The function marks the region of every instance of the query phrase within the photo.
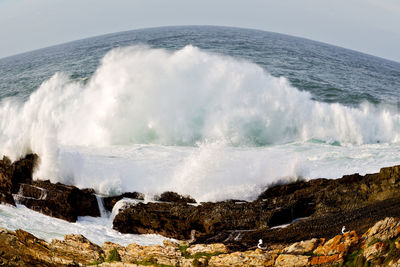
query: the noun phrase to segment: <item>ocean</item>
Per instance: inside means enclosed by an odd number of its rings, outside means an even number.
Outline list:
[[[400,63],[315,41],[264,31],[223,27],[193,26],[153,28],[112,34],[77,41],[0,59],[0,153],[15,160],[31,152],[37,153],[42,161],[34,174],[35,178],[95,189],[98,194],[111,195],[132,191],[145,193],[147,202],[155,195],[168,190],[190,195],[198,201],[217,201],[229,199],[253,200],[270,185],[300,179],[339,178],[344,174],[377,172],[382,167],[400,164]],[[43,238],[61,237],[66,231],[83,233],[101,244],[106,238],[99,238],[99,232],[111,231],[111,222],[102,218],[82,218],[76,225],[49,218],[49,230],[41,230],[29,220],[18,220],[22,213],[43,222],[42,216],[21,206],[15,208],[0,206],[0,226],[11,229],[24,228]],[[127,236],[112,232],[108,237],[123,244],[134,238],[143,243],[161,242],[161,237]],[[90,232],[94,224],[103,227],[101,231]]]

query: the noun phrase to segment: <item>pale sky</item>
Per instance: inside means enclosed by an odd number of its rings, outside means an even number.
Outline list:
[[[212,25],[229,26],[258,29],[303,37],[336,45],[400,62],[400,0],[200,0],[196,1],[186,0],[0,0],[0,57],[6,56],[79,39],[116,32],[150,27],[182,25]]]

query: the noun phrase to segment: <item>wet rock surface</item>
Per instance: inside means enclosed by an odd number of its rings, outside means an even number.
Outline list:
[[[383,219],[387,216],[400,216],[400,165],[381,169],[379,173],[362,176],[358,174],[344,176],[339,179],[317,179],[308,181],[300,181],[292,184],[278,185],[268,189],[261,194],[258,199],[252,202],[241,202],[229,201],[213,203],[201,203],[198,207],[179,202],[138,204],[129,207],[123,210],[114,218],[114,229],[124,233],[157,233],[170,237],[180,239],[191,239],[201,243],[210,243],[221,242],[233,249],[244,250],[255,246],[260,238],[267,240],[269,244],[286,244],[314,238],[331,238],[341,232],[343,225],[359,234],[364,232],[378,221]]]
[[[177,193],[169,191],[166,191],[160,195],[155,197],[155,200],[158,201],[168,202],[185,203],[196,203],[196,200],[189,196],[183,196]]]
[[[15,205],[12,194],[17,192],[19,187],[19,183],[29,183],[32,179],[32,175],[35,167],[38,161],[38,156],[34,154],[30,154],[24,158],[13,162],[8,158],[4,156],[2,160],[0,160],[0,203]]]
[[[104,197],[103,200],[103,204],[105,209],[109,212],[111,212],[115,204],[120,200],[124,198],[127,198],[140,200],[144,200],[144,194],[137,192],[128,192],[120,195],[114,196]]]
[[[79,189],[76,187],[58,183],[54,184],[49,181],[32,181],[31,184],[20,184],[19,194],[15,195],[15,199],[18,203],[22,204],[31,209],[50,216],[66,220],[71,222],[75,222],[78,216],[88,216],[99,217],[100,213],[94,190],[90,189]]]
[[[23,158],[12,163],[6,156],[0,162],[0,202],[8,204],[15,205],[15,203],[22,204],[33,210],[37,211],[50,216],[73,222],[76,221],[78,216],[100,216],[100,214],[94,190],[90,189],[78,189],[77,187],[65,185],[58,183],[54,184],[49,181],[33,181],[32,176],[35,167],[39,160],[38,156],[34,154],[30,154]]]

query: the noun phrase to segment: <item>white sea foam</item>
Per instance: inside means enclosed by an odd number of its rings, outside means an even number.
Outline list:
[[[82,234],[91,241],[101,246],[106,241],[117,243],[125,246],[131,243],[134,243],[142,245],[162,245],[162,243],[166,238],[159,235],[152,234],[144,235],[122,234],[112,229],[110,223],[112,223],[109,218],[79,217],[77,222],[71,223],[63,220],[50,217],[31,210],[21,205],[14,207],[6,205],[0,205],[0,226],[9,230],[13,230],[22,229],[35,235],[36,237],[41,238],[49,242],[54,238],[63,240],[65,234]]]
[[[377,171],[381,166],[394,164],[399,162],[400,114],[388,108],[364,104],[357,108],[312,101],[309,93],[297,90],[284,78],[272,77],[257,65],[228,57],[204,52],[191,45],[174,52],[142,46],[135,46],[111,50],[103,59],[95,74],[88,81],[72,81],[66,74],[58,73],[43,83],[24,104],[9,98],[0,104],[0,152],[15,159],[29,152],[38,153],[42,161],[34,177],[94,188],[101,193],[112,194],[124,191],[140,191],[144,193],[158,193],[166,189],[191,195],[201,201],[229,198],[253,199],[261,191],[262,187],[279,179],[292,179],[298,176],[309,178],[320,177],[338,177],[345,173]]]

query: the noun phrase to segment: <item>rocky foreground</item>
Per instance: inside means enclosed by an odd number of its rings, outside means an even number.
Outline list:
[[[364,237],[372,226],[388,217],[400,217],[400,165],[381,169],[379,173],[363,175],[356,174],[346,175],[339,179],[319,179],[272,186],[267,189],[254,201],[230,200],[212,203],[198,203],[190,196],[182,196],[173,192],[166,192],[155,198],[156,202],[143,203],[144,195],[137,192],[124,193],[123,195],[104,197],[101,201],[106,209],[111,211],[117,202],[124,198],[137,199],[136,204],[127,204],[120,209],[113,222],[113,228],[122,233],[144,234],[151,233],[159,234],[179,240],[190,240],[187,245],[204,244],[223,247],[223,251],[209,252],[198,258],[185,250],[183,245],[167,245],[171,251],[179,251],[174,261],[166,265],[182,265],[186,262],[216,265],[230,263],[228,254],[243,260],[239,265],[278,264],[282,261],[288,264],[303,259],[305,264],[326,261],[340,263],[347,261],[351,255],[369,262],[368,254],[361,257],[358,253],[371,250],[369,245],[372,241]],[[32,174],[39,160],[37,156],[33,154],[14,162],[5,157],[0,162],[0,202],[12,205],[16,203],[23,204],[29,208],[47,215],[73,222],[80,216],[100,216],[99,198],[93,189],[80,189],[73,186],[32,179]],[[386,258],[391,259],[393,245],[398,249],[397,234],[378,238],[381,253],[371,261],[388,263]],[[339,253],[328,252],[317,248],[339,243],[349,244]],[[302,251],[289,252],[290,244],[303,241],[294,247],[307,245],[309,249]],[[4,230],[2,233],[17,242],[21,241],[18,235],[24,231],[13,233]],[[101,248],[98,257],[90,260],[105,260],[108,256],[105,248]],[[254,250],[260,238],[269,251]],[[343,226],[354,231],[339,237]],[[122,261],[127,250],[129,246],[118,250]],[[56,255],[51,243],[43,246]],[[392,219],[392,227],[397,227],[398,220]],[[149,253],[152,248],[143,248],[144,254]],[[127,261],[140,263],[142,258]],[[168,252],[164,247],[160,255]],[[252,255],[247,263],[246,255]],[[37,239],[25,233],[24,236]],[[152,262],[145,256],[145,262]],[[219,258],[224,263],[216,263]],[[38,240],[41,245],[46,242]]]
[[[324,238],[315,238],[283,246],[260,248],[244,251],[232,251],[222,243],[190,245],[184,241],[177,243],[165,240],[163,246],[142,246],[135,244],[131,244],[125,247],[114,243],[106,242],[101,247],[91,242],[81,235],[66,235],[64,240],[54,240],[49,243],[21,230],[14,232],[0,229],[0,265],[7,266],[87,266],[91,265],[100,266],[400,266],[400,218],[387,218],[378,222],[361,236],[354,231],[338,235],[328,240]]]

